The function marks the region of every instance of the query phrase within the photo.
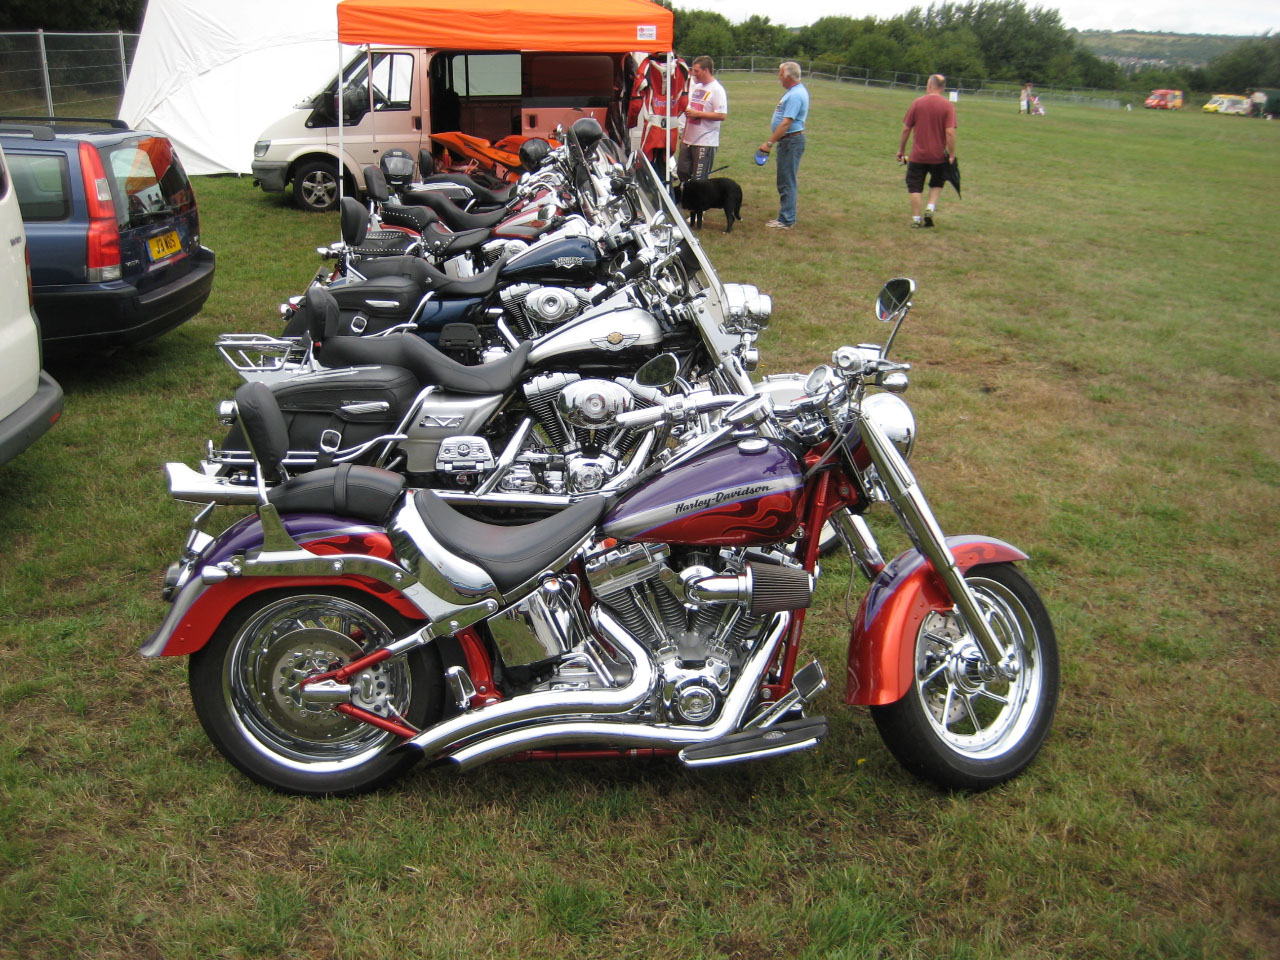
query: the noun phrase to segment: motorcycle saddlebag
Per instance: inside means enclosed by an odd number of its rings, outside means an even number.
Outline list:
[[[270,385],[288,427],[290,451],[319,451],[321,434],[328,429],[340,434],[339,449],[346,449],[395,431],[419,391],[417,378],[407,370],[392,366],[368,366],[338,369],[295,377]],[[233,425],[224,443],[225,450],[245,450],[246,446],[238,423]]]
[[[390,276],[348,285],[333,285],[328,289],[339,305],[341,319],[336,333],[327,331],[326,336],[378,333],[396,325],[410,322],[426,290],[422,284],[408,277]]]

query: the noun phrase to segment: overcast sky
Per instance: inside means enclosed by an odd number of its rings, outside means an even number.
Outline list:
[[[1065,27],[1080,29],[1161,31],[1166,32],[1239,35],[1254,35],[1280,28],[1280,6],[1273,0],[1222,0],[1216,3],[1162,2],[1155,0],[1131,0],[1127,3],[1117,3],[1112,0],[1068,0],[1040,4],[1027,0],[1028,7],[1040,5],[1059,11]],[[674,0],[680,9],[703,9],[717,12],[736,24],[754,15],[767,16],[774,23],[793,27],[807,25],[824,16],[874,17],[882,19],[900,14],[914,6],[929,7],[929,1],[893,0]]]

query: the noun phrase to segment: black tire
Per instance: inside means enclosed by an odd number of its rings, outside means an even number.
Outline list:
[[[1021,571],[1010,563],[975,567],[965,574],[1007,654],[1012,651],[1019,671],[1013,679],[982,680],[977,671],[982,660],[973,638],[959,617],[934,614],[927,615],[915,639],[915,677],[904,698],[890,705],[872,707],[872,714],[882,739],[901,764],[916,776],[947,788],[981,790],[1000,784],[1021,772],[1036,756],[1052,725],[1058,697],[1059,669],[1056,636],[1042,599]]]
[[[338,176],[334,162],[322,160],[314,160],[302,164],[296,169],[293,181],[293,199],[296,206],[305,211],[314,212],[326,212],[334,209],[338,206],[339,192]]]
[[[238,769],[260,783],[285,793],[309,795],[349,794],[371,790],[400,776],[419,758],[416,751],[389,752],[402,738],[343,715],[330,708],[305,708],[297,699],[297,680],[325,669],[333,661],[345,662],[414,629],[407,620],[360,590],[304,588],[266,592],[244,600],[221,624],[207,645],[190,658],[189,680],[193,704],[204,729],[218,750]],[[438,721],[443,706],[443,675],[438,651],[429,646],[378,665],[351,682],[369,697],[356,703],[387,717],[397,713],[419,729]]]

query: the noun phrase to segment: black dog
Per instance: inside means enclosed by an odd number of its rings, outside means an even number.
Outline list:
[[[691,227],[701,229],[703,214],[707,209],[722,208],[727,220],[726,233],[731,232],[734,220],[741,220],[742,190],[737,182],[728,178],[713,178],[706,180],[691,180],[684,183],[681,190],[680,202],[685,209],[689,211],[689,223]]]

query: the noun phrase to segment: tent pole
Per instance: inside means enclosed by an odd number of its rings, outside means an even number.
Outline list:
[[[344,183],[343,160],[345,148],[344,135],[345,77],[341,40],[336,45],[338,60],[338,77],[336,109],[339,129],[338,140],[337,170],[339,205],[340,211],[344,197]]]
[[[672,125],[672,78],[674,62],[674,51],[667,51],[667,66],[665,78],[666,92],[666,108],[667,114],[664,126],[666,143],[664,153],[666,157],[666,169],[663,174],[669,190],[674,182],[673,178],[670,152],[671,142],[670,136]],[[679,147],[677,143],[677,152]]]
[[[373,75],[373,64],[370,44],[366,44],[366,87],[367,103],[370,119],[370,135],[373,153],[377,155],[376,112],[373,91],[374,80]],[[388,75],[390,79],[390,62],[388,62]]]

